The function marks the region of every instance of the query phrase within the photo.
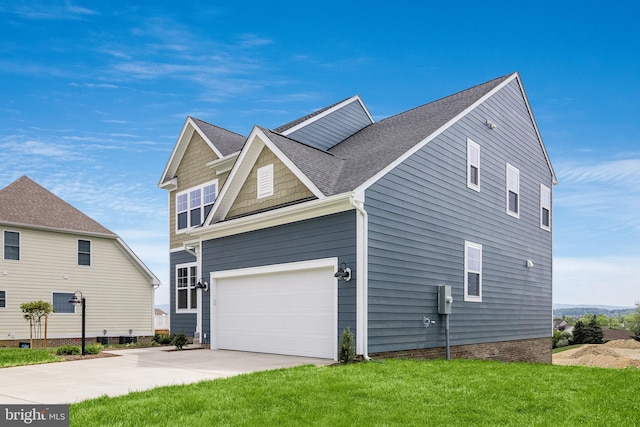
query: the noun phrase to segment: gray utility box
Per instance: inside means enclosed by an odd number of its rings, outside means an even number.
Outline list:
[[[439,314],[451,314],[453,300],[451,292],[451,285],[438,285],[438,310]]]

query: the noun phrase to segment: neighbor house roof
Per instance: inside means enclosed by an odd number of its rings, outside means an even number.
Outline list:
[[[30,179],[26,176],[23,176],[0,191],[0,223],[37,227],[52,229],[117,237],[117,235],[74,207]]]

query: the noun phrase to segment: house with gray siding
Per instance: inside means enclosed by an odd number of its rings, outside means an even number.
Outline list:
[[[376,122],[360,97],[356,95],[271,130],[255,125],[245,137],[188,116],[158,184],[168,192],[169,216],[172,332],[185,332],[208,348],[336,358],[341,332],[348,326],[354,334],[357,354],[363,357],[458,357],[545,362],[551,362],[552,270],[552,188],[557,181],[518,72],[514,72]]]

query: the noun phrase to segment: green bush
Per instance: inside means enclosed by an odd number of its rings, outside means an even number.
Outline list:
[[[552,343],[553,341],[553,348],[558,348],[563,347],[569,345],[569,341],[571,337],[571,334],[567,332],[561,331],[554,331],[553,336]]]
[[[183,349],[183,346],[187,344],[189,340],[188,339],[188,338],[184,332],[180,332],[173,335],[172,338],[171,343],[179,350]]]
[[[341,338],[338,359],[341,363],[351,363],[355,362],[355,346],[354,339],[353,335],[350,330],[350,327],[346,327],[343,331]]]
[[[102,349],[103,348],[101,344],[97,343],[86,346],[85,347],[85,354],[99,354]]]
[[[56,354],[59,355],[78,355],[82,352],[79,346],[71,345],[65,345],[67,346],[60,347],[56,350]]]
[[[155,334],[154,337],[153,341],[161,345],[167,345],[172,343],[172,337],[171,335],[163,334]]]

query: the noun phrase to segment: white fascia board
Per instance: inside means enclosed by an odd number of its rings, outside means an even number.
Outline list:
[[[206,164],[207,168],[214,170],[217,175],[230,171],[239,155],[241,151],[238,151],[227,156],[219,158]]]
[[[520,76],[518,72],[516,72],[517,81],[520,89],[530,117],[532,123],[538,139],[542,149],[550,171],[552,176],[552,182],[554,185],[558,184],[558,181],[552,165],[547,151],[544,143],[541,136],[539,129],[531,108]]]
[[[173,191],[177,189],[178,181],[177,182],[177,177],[175,177],[171,179],[163,182],[158,185],[160,188],[169,191]]]
[[[418,151],[450,127],[456,123],[463,117],[480,105],[519,76],[515,72],[511,76],[475,102],[425,138],[410,149],[397,159],[382,170],[357,187],[353,192],[357,194],[363,192],[396,167]]]
[[[223,220],[248,176],[253,165],[257,159],[264,145],[260,138],[256,138],[258,129],[255,125],[244,145],[230,171],[229,175],[221,189],[207,218],[205,218],[204,224],[207,225],[213,222]]]
[[[213,222],[216,222],[224,220],[234,201],[249,175],[263,148],[266,147],[274,153],[274,154],[318,199],[323,199],[326,197],[317,187],[267,136],[260,128],[254,126],[247,140],[247,142],[239,154],[224,185],[219,194],[209,215],[204,224],[209,225]]]
[[[143,274],[147,276],[150,281],[152,285],[157,286],[161,285],[160,281],[143,262],[130,248],[119,236],[116,240],[120,248],[134,263]]]
[[[372,123],[375,123],[371,115],[366,107],[362,101],[359,95],[355,95],[338,104],[333,107],[306,120],[281,133],[286,136],[334,112],[355,101],[359,102],[368,116]]]
[[[354,209],[350,201],[353,193],[349,192],[334,196],[309,201],[260,213],[237,218],[232,220],[219,222],[214,224],[190,230],[188,234],[201,240],[209,240],[256,230],[290,223]]]
[[[277,156],[279,160],[283,162],[285,165],[318,199],[322,199],[326,197],[308,177],[276,146],[260,129],[257,129],[261,138],[266,146]]]
[[[185,122],[165,168],[158,184],[159,188],[164,188],[168,180],[172,179],[194,133],[197,132],[217,156],[222,159],[223,155],[207,137],[189,115]]]

